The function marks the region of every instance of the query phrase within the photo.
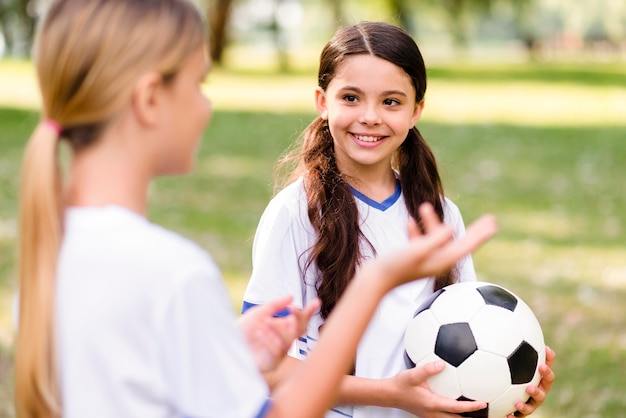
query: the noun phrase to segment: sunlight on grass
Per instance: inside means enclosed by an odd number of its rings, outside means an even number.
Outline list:
[[[508,122],[532,126],[545,126],[567,124],[574,126],[600,124],[622,124],[626,113],[626,87],[571,84],[532,80],[520,81],[504,80],[458,80],[438,79],[436,73],[429,81],[423,120],[456,123],[480,120],[486,123],[497,123]],[[211,99],[216,109],[224,110],[286,112],[314,112],[314,91],[316,87],[316,75],[313,70],[282,74],[269,71],[256,73],[217,67],[212,71],[203,89]],[[0,105],[7,105],[23,108],[36,108],[39,104],[34,71],[30,63],[17,61],[0,61]]]
[[[533,126],[544,126],[568,124],[574,126],[582,125],[609,124],[623,124],[626,113],[626,88],[568,85],[557,85],[541,82],[508,82],[504,84],[480,83],[462,84],[434,79],[430,84],[427,93],[423,120],[454,123],[464,123],[479,120],[485,123],[510,123]]]
[[[478,120],[488,123],[512,123],[533,126],[568,125],[622,124],[626,113],[626,88],[552,84],[544,82],[510,82],[503,84],[482,83],[476,81],[460,83],[434,79],[429,83],[423,120],[452,123],[472,122]],[[274,112],[302,111],[315,112],[314,104],[315,76],[282,76],[253,78],[232,74],[218,73],[211,77],[205,90],[217,108],[227,110],[262,110]]]
[[[243,178],[256,175],[261,171],[267,169],[265,165],[257,159],[216,154],[198,161],[194,173],[195,176],[210,176],[218,178]]]
[[[525,281],[537,284],[544,284],[551,281],[562,280],[581,285],[587,285],[611,289],[619,289],[626,290],[626,266],[624,262],[624,250],[620,248],[610,248],[585,245],[567,246],[551,245],[539,240],[528,239],[524,240],[510,240],[502,238],[496,238],[483,250],[477,254],[477,269],[481,271],[481,266],[488,266],[490,280],[497,282],[506,279],[513,274],[517,277],[523,277]]]
[[[314,102],[314,91],[316,87],[315,76],[252,76],[229,73],[217,70],[214,74],[210,75],[204,90],[213,103],[216,109],[231,110],[283,112],[306,111],[311,112],[315,111]]]
[[[0,60],[0,105],[2,105],[26,109],[31,108],[38,108],[41,102],[37,86],[37,82],[34,68],[32,64],[26,61]]]

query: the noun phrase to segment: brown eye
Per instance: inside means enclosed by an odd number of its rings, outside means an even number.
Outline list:
[[[390,99],[385,99],[383,103],[388,106],[393,106],[401,104],[397,99],[393,99],[389,98]]]

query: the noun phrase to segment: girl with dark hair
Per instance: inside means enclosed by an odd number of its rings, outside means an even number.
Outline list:
[[[244,310],[285,294],[293,295],[296,306],[304,306],[316,297],[321,300],[321,311],[310,320],[306,334],[299,338],[280,368],[268,377],[269,382],[280,381],[297,361],[305,359],[312,352],[325,322],[354,275],[367,260],[393,252],[407,240],[405,225],[411,217],[421,222],[417,207],[426,202],[433,206],[440,220],[452,226],[456,237],[463,237],[465,230],[460,211],[444,194],[434,155],[415,126],[422,114],[426,84],[426,71],[421,54],[414,40],[403,30],[390,24],[367,22],[339,29],[322,50],[315,99],[318,116],[304,131],[300,146],[287,155],[283,162],[295,166],[284,188],[271,200],[260,221],[253,246],[253,273],[244,297]],[[436,290],[460,280],[477,280],[469,254],[452,268],[438,275],[413,282],[396,289],[384,298],[356,351],[352,375],[345,378],[337,407],[328,412],[327,417],[371,417],[450,416],[442,413],[458,413],[479,409],[476,403],[455,401],[434,395],[423,382],[413,382],[404,364],[403,336],[406,325],[417,307]],[[529,388],[533,401],[516,406],[524,413],[529,414],[543,401],[551,383],[552,352],[548,350],[548,365],[542,368],[544,379],[539,388]]]

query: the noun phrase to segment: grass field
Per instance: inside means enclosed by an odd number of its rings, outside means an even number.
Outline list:
[[[430,69],[426,108],[419,128],[437,154],[448,195],[459,205],[468,223],[485,211],[497,214],[501,233],[474,256],[480,279],[501,283],[522,296],[535,311],[544,328],[546,342],[557,351],[557,381],[546,403],[534,416],[545,418],[621,418],[626,410],[626,302],[626,88],[623,83],[626,64],[441,66]],[[229,71],[217,68],[209,78],[206,89],[215,106],[214,120],[206,133],[195,172],[186,178],[157,179],[151,190],[151,219],[194,239],[213,254],[223,270],[236,310],[249,273],[251,241],[259,217],[272,192],[272,168],[278,156],[311,119],[315,74],[306,71],[281,76],[262,71]],[[0,62],[0,417],[11,417],[11,298],[15,288],[16,188],[22,146],[37,120],[37,96],[29,63]]]

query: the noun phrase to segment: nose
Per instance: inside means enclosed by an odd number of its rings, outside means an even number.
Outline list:
[[[359,121],[362,125],[377,125],[381,124],[381,119],[378,110],[375,106],[371,105],[369,106],[364,106],[363,111],[360,116]]]

